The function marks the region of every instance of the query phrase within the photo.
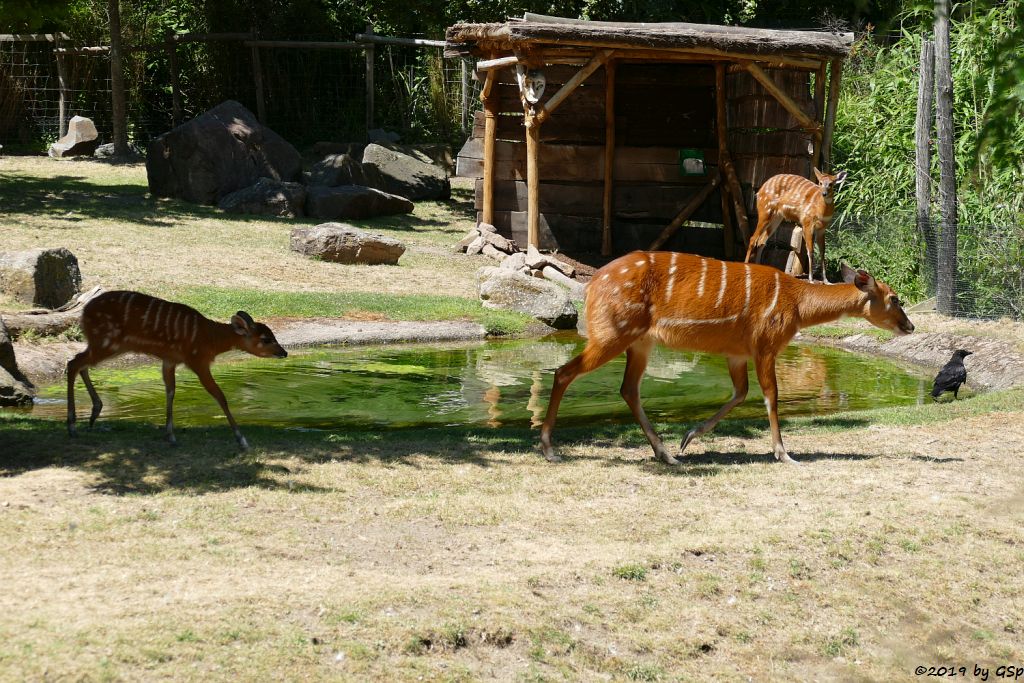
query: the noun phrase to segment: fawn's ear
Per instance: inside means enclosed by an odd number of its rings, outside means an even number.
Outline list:
[[[847,177],[847,171],[844,170],[837,174],[834,181],[837,187],[841,187],[845,181]]]
[[[819,182],[823,179],[823,175],[819,169],[815,167],[813,171],[816,177]]]
[[[843,263],[841,269],[844,282],[855,285],[860,290],[866,293],[874,293],[877,289],[876,281],[868,272],[862,269],[855,270]]]
[[[255,324],[253,320],[249,314],[243,311],[238,311],[231,319],[231,324],[236,334],[243,335],[251,333],[252,328]]]

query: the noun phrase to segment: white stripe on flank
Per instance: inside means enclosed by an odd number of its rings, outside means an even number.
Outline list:
[[[130,294],[124,307],[123,324],[127,325],[131,308],[131,303],[134,298],[136,293]]]
[[[704,295],[705,283],[707,271],[707,259],[701,259],[701,273],[698,285],[697,293],[697,297],[700,298]]]
[[[635,263],[636,266],[640,266],[645,265],[646,261],[644,260],[637,260]]]
[[[180,331],[179,324],[181,321],[181,316],[182,312],[179,308],[175,311],[175,315],[173,328],[173,339],[177,340],[180,336]]]
[[[676,269],[677,252],[673,252],[670,259],[669,280],[667,285],[665,297],[666,301],[671,301],[672,291],[674,287],[675,278],[674,274]]]
[[[706,324],[717,324],[733,322],[738,319],[739,315],[734,315],[726,317],[705,319],[671,318],[663,318],[658,321],[658,326],[686,326]]]
[[[723,260],[721,263],[721,276],[720,287],[716,303],[716,308],[721,308],[724,297],[727,280],[727,268],[726,264]]]
[[[748,264],[744,264],[745,272],[745,298],[743,310],[743,314],[746,314],[749,308],[751,293],[751,277],[752,279],[751,271]]]
[[[149,304],[143,317],[143,329],[146,326],[150,312],[152,306],[156,303],[157,299],[151,299]]]
[[[199,321],[198,314],[193,313],[191,316],[192,320],[193,326],[190,343],[194,344],[197,334],[199,327]]]
[[[158,309],[154,323],[153,330],[156,331],[159,329],[160,320],[162,316],[164,308],[165,301],[160,301]]]
[[[781,283],[780,282],[779,272],[775,272],[775,286],[773,298],[769,306],[764,312],[763,317],[766,318],[773,312],[778,302]]]
[[[623,267],[620,271],[619,270],[620,274],[626,274],[629,270],[629,268],[627,267]]]

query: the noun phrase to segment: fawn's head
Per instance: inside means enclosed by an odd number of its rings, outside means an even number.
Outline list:
[[[256,323],[249,314],[243,311],[238,311],[231,319],[231,324],[236,334],[242,337],[239,348],[253,355],[260,357],[272,357],[283,358],[288,356],[287,352],[277,341],[273,333],[268,326],[262,323]]]
[[[846,283],[855,285],[860,291],[866,294],[868,298],[864,305],[864,317],[875,326],[891,331],[899,335],[904,335],[912,333],[915,327],[903,310],[901,301],[888,285],[883,282],[877,280],[864,270],[855,270],[842,263],[842,272],[843,278]]]
[[[825,174],[820,171],[815,167],[813,170],[818,182],[822,196],[826,199],[832,199],[836,190],[840,189],[847,176],[847,171],[842,171],[835,175]]]

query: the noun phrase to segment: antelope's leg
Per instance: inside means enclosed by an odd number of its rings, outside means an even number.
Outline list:
[[[756,359],[756,365],[757,375],[764,397],[770,424],[774,454],[778,461],[793,464],[797,464],[787,453],[782,441],[777,408],[778,392],[775,363],[776,358],[773,353]]]
[[[636,336],[613,339],[608,345],[603,345],[594,335],[589,339],[584,351],[556,371],[546,416],[541,429],[541,446],[544,457],[550,462],[557,462],[561,459],[555,454],[551,442],[551,434],[556,421],[559,405],[568,386],[579,376],[596,369],[620,354],[635,341]],[[591,322],[592,335],[598,327]]]
[[[747,369],[747,359],[743,357],[735,357],[731,356],[727,359],[730,376],[734,386],[734,390],[732,396],[727,403],[723,405],[715,415],[690,431],[681,443],[680,454],[684,451],[692,440],[712,430],[717,424],[722,419],[737,405],[744,401],[748,393],[749,383]]]
[[[83,381],[90,396],[92,404],[89,426],[92,427],[103,406],[102,402],[92,383],[88,370],[89,367],[98,363],[110,355],[98,353],[91,347],[87,348],[72,358],[67,364],[68,387],[67,392],[67,427],[69,435],[73,437],[77,435],[76,424],[76,408],[74,392],[74,385],[76,377],[81,374]]]
[[[802,231],[808,258],[808,281],[814,283],[815,271],[814,249],[815,237],[815,232],[813,228],[813,224],[802,226]],[[824,281],[824,269],[822,275]]]
[[[249,446],[245,438],[242,434],[228,407],[225,395],[216,382],[211,373],[209,367],[204,367],[200,366],[191,368],[199,378],[203,386],[217,402],[225,414],[232,429],[239,445],[243,450],[247,450]]]
[[[825,253],[825,234],[826,230],[823,228],[815,231],[815,240],[818,246],[818,250],[820,255],[821,271],[822,282],[826,284],[832,284],[827,280]]]
[[[76,424],[76,410],[74,388],[76,377],[84,366],[88,355],[88,349],[87,349],[75,355],[67,364],[67,429],[70,436],[77,436]]]
[[[169,443],[173,446],[177,445],[173,429],[173,403],[176,387],[176,382],[175,371],[177,364],[166,360],[163,363],[163,380],[165,385],[166,401],[166,437]]]
[[[89,429],[91,430],[102,409],[103,404],[92,383],[88,367],[81,369],[80,373],[87,390],[91,398],[92,406],[89,423]]]
[[[672,465],[678,464],[677,460],[669,454],[660,438],[654,430],[644,411],[640,398],[640,385],[650,354],[655,342],[651,337],[643,337],[632,344],[626,351],[627,359],[620,393],[644,432],[654,450],[655,456],[667,464]]]

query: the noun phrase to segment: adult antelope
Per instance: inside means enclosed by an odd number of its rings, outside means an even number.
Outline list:
[[[835,175],[823,174],[815,167],[816,184],[801,176],[789,174],[775,175],[763,184],[757,193],[758,224],[748,246],[745,262],[750,263],[754,248],[758,249],[755,261],[760,262],[767,241],[776,231],[783,220],[800,223],[808,257],[808,280],[814,283],[814,246],[816,242],[821,253],[822,281],[828,284],[825,268],[825,232],[832,219],[834,208],[834,189],[841,187],[847,175],[845,171]]]
[[[81,327],[88,343],[86,348],[67,363],[68,389],[67,397],[68,409],[67,425],[70,436],[76,436],[76,418],[74,388],[76,376],[80,373],[92,401],[92,410],[89,423],[91,429],[103,406],[91,380],[88,368],[106,359],[128,352],[144,353],[162,359],[166,395],[166,437],[175,446],[172,409],[175,390],[175,370],[180,363],[189,367],[223,410],[241,448],[248,449],[248,445],[229,409],[224,394],[210,372],[210,367],[217,356],[229,350],[238,349],[259,357],[286,358],[287,352],[280,346],[269,327],[255,321],[244,311],[237,312],[228,323],[220,323],[207,318],[189,306],[130,291],[111,291],[92,299],[83,309]]]
[[[667,464],[677,464],[653,429],[640,403],[639,386],[651,352],[656,342],[672,348],[726,355],[734,390],[732,397],[714,416],[690,431],[682,442],[681,453],[693,439],[711,430],[726,414],[745,399],[748,389],[747,360],[753,359],[768,412],[775,457],[782,462],[794,462],[784,448],[778,421],[775,358],[800,329],[847,316],[862,317],[878,327],[903,335],[915,329],[892,290],[866,272],[842,266],[846,285],[823,287],[799,280],[768,266],[725,262],[687,254],[663,252],[635,252],[616,259],[596,272],[588,285],[585,308],[589,335],[583,352],[557,370],[546,417],[541,430],[542,454],[550,461],[558,461],[550,441],[561,399],[569,384],[582,374],[594,370],[625,351],[628,358],[620,391],[658,457]]]

